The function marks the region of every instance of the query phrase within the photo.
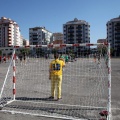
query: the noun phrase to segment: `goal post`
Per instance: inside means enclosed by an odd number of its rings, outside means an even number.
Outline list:
[[[23,47],[18,46],[14,46],[13,54],[11,60],[3,85],[1,89],[0,100],[0,104],[3,106],[2,111],[6,111],[10,112],[19,113],[49,117],[68,119],[81,119],[88,120],[86,119],[95,120],[102,120],[103,118],[107,120],[111,120],[111,71],[110,45],[111,44],[105,43],[98,43],[94,44],[88,43],[83,43],[81,44],[59,44],[39,45],[21,46]],[[52,100],[48,99],[51,94],[51,82],[49,79],[49,68],[50,62],[54,59],[53,57],[55,52],[58,52],[62,56],[66,63],[66,67],[63,69],[62,90],[62,99],[58,101],[56,97]],[[97,52],[91,52],[90,47],[92,46],[96,46]],[[57,97],[57,90],[56,95]]]
[[[14,100],[15,100],[15,97],[12,96],[13,91],[12,93],[11,88],[9,88],[7,90],[7,92],[4,92],[5,88],[6,90],[6,85],[9,84],[9,87],[10,87],[14,84],[12,84],[12,80],[14,79],[15,73],[15,60],[14,62],[15,49],[13,49],[12,55],[10,60],[9,63],[9,64],[5,78],[2,86],[0,89],[1,89],[0,94],[0,105],[4,105],[5,104],[9,101],[11,100],[9,99]],[[8,92],[9,90],[10,94]]]

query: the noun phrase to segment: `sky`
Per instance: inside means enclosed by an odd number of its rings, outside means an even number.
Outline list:
[[[21,32],[21,33],[24,38],[29,40],[29,28],[36,27],[44,27],[48,30],[53,33],[56,32],[63,32],[63,26],[66,22],[74,20],[75,17],[79,20],[84,20],[90,24],[90,42],[92,43],[96,43],[98,39],[103,39],[107,37],[106,24],[109,21],[114,18],[119,17],[120,13],[120,0],[0,0],[0,18],[3,17],[9,18],[15,21],[16,21],[20,28]]]

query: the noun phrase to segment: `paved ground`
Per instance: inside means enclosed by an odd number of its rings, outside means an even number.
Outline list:
[[[22,99],[26,100],[26,99],[30,101],[31,100],[37,95],[39,94],[38,91],[39,89],[40,91],[38,78],[38,76],[35,76],[32,74],[28,76],[29,71],[30,72],[32,73],[32,72],[28,70],[34,70],[35,73],[39,74],[39,71],[41,71],[41,75],[45,75],[43,74],[46,73],[46,76],[44,76],[44,80],[47,80],[46,82],[44,81],[44,83],[41,82],[42,87],[45,88],[49,83],[50,82],[47,77],[48,75],[48,71],[45,71],[48,69],[42,69],[44,68],[41,64],[41,68],[39,70],[37,69],[31,68],[33,64],[29,63],[29,69],[28,66],[21,66],[22,68],[17,71],[20,77],[19,76],[18,81],[22,80],[23,79],[22,77],[24,73],[24,78],[26,78],[26,80],[30,80],[31,77],[38,81],[38,83],[33,84],[35,85],[33,86],[35,87],[31,86],[28,88],[27,86],[27,92],[26,89],[26,85],[28,81],[25,81],[19,82],[23,85],[19,86],[20,91],[18,89],[19,95],[16,95],[18,100]],[[120,118],[120,94],[118,94],[120,89],[120,59],[112,59],[112,93],[112,106],[113,120],[119,120]],[[4,113],[0,112],[0,120],[53,120],[53,118],[41,117],[26,115],[18,114],[14,114]],[[9,64],[3,63],[1,64],[0,65],[0,80],[2,84],[0,84],[0,90],[5,76],[5,74],[6,72]],[[76,90],[76,92],[72,93],[72,91],[70,91],[71,95],[71,99],[74,97],[77,97],[77,94],[81,95],[84,94],[86,94],[89,92],[87,91],[82,92],[82,94],[78,92],[75,88],[74,91]],[[49,96],[50,90],[49,92],[50,87],[48,86],[47,88],[41,91],[41,96],[45,91],[46,95],[44,96],[43,94],[42,98]],[[72,100],[66,99],[67,98],[67,94],[64,95],[65,100],[64,101],[66,104],[68,101],[70,105]],[[33,87],[32,88],[34,92],[31,96],[28,96],[28,91],[30,91],[30,89],[31,87]],[[24,67],[27,67],[28,69],[27,74],[25,70],[24,72],[23,69]],[[77,80],[78,80],[76,76],[76,80],[75,78],[74,82],[76,81],[77,83],[75,84],[76,88],[78,83]],[[78,74],[74,71],[72,71],[72,72],[68,74]],[[87,100],[84,98],[83,100],[83,102],[81,98],[81,100],[82,104],[85,99],[87,103]],[[97,74],[93,71],[88,71],[94,73],[95,75]],[[69,76],[66,76],[66,78],[70,79]],[[22,93],[21,88],[24,92],[24,97],[23,95],[23,91]],[[74,101],[76,105],[78,101]],[[69,84],[64,82],[64,85]],[[86,70],[84,73],[88,74]],[[40,100],[42,99],[38,99],[39,97],[35,100]],[[67,89],[64,88],[66,92],[67,92]],[[70,87],[71,89],[72,85],[72,83]],[[31,81],[31,83],[34,83],[34,82]],[[90,91],[89,85],[88,88]],[[48,61],[47,61],[48,63],[50,62]],[[71,80],[68,81],[71,82]],[[80,89],[79,89],[80,91],[82,90]],[[32,96],[34,94],[35,96]],[[22,69],[22,74],[21,72]],[[90,65],[89,67],[91,67]],[[46,66],[45,68],[47,68]],[[24,84],[22,84],[23,82]],[[96,97],[97,99],[97,96]]]

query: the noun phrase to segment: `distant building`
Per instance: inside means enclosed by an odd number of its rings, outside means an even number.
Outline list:
[[[107,43],[107,39],[99,39],[98,38],[97,43]],[[98,45],[97,48],[100,48],[101,45]]]
[[[97,43],[106,43],[107,41],[107,39],[99,39],[98,38]]]
[[[63,40],[55,40],[51,43],[56,44],[63,44]]]
[[[111,19],[111,20],[107,22],[106,27],[107,25],[107,39],[110,44],[111,44],[111,48],[113,49],[115,57],[116,56],[120,56],[120,15],[119,17]]]
[[[90,27],[89,23],[83,20],[78,20],[76,17],[73,21],[65,22],[67,23],[63,24],[63,30],[64,38],[64,42],[67,44],[84,43],[90,43]],[[85,52],[86,50],[86,52],[90,50],[90,46],[85,46],[87,47],[80,47],[74,48],[74,51],[78,51],[78,52],[80,51]]]
[[[64,37],[62,33],[53,33],[53,41],[58,40],[64,40]]]
[[[24,39],[22,35],[20,37],[20,46],[23,46],[23,41]]]
[[[52,33],[46,29],[44,28],[46,27],[35,27],[33,28],[29,28],[29,35],[30,45],[36,45],[40,44],[45,45],[49,44],[52,38]]]
[[[8,47],[16,45],[17,46],[21,46],[22,45],[20,31],[18,24],[14,21],[9,18],[1,17],[0,22],[0,47]]]
[[[54,44],[64,44],[63,41],[64,40],[55,40],[51,43]],[[65,49],[63,48],[65,47],[56,47],[54,48],[58,50],[58,52],[63,53]]]
[[[52,43],[55,44],[64,44],[64,38],[62,33],[53,33],[53,39]],[[63,53],[65,49],[64,47],[58,47],[55,49],[59,50],[57,51]]]
[[[29,41],[27,39],[23,39],[23,45],[28,46],[29,46]]]

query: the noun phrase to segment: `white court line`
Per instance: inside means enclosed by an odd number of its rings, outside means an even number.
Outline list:
[[[97,74],[93,76],[91,75],[86,75],[88,73],[85,73],[85,75],[71,75],[67,75],[63,73],[63,77],[68,77],[72,76],[76,77],[74,76],[78,77],[101,77],[102,78],[103,77],[104,78],[109,76],[98,76]],[[81,79],[82,78],[80,78],[80,79]]]
[[[37,116],[51,118],[55,118],[67,120],[89,120],[87,119],[80,119],[79,117],[79,119],[67,116],[67,115],[63,117],[54,116],[53,114],[53,116],[49,115],[37,114],[29,113],[25,112],[21,112],[8,110],[0,110],[3,112],[8,112],[12,114],[21,114],[26,115]],[[67,117],[69,118],[66,118]]]
[[[26,102],[30,103],[28,102],[33,103],[38,103],[36,104],[41,103],[43,103],[51,105],[57,105],[64,106],[73,107],[77,107],[90,108],[99,108],[97,109],[108,108],[106,107],[101,107],[89,106],[85,106],[77,105],[65,104],[52,103],[40,102],[27,101],[19,100],[15,100],[15,101],[19,102],[17,101],[22,102]]]
[[[10,100],[12,101],[8,101],[7,104],[9,104],[15,101],[16,100]]]

